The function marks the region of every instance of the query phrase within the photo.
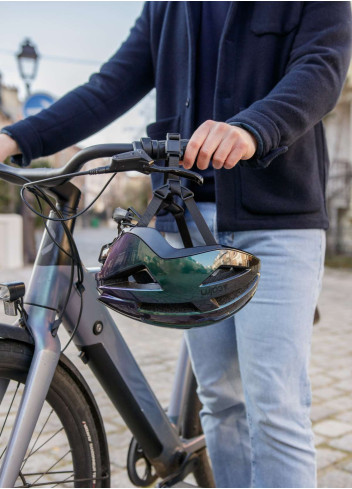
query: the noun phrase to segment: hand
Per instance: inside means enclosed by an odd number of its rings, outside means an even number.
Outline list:
[[[182,164],[186,169],[190,169],[196,161],[199,169],[203,170],[208,167],[211,159],[214,169],[220,169],[222,168],[229,169],[233,168],[240,160],[245,160],[249,159],[255,154],[257,147],[257,142],[254,136],[250,132],[238,127],[222,122],[217,122],[212,120],[208,120],[202,124],[198,128],[193,134],[187,146]]]
[[[5,134],[0,134],[0,162],[4,162],[8,157],[13,155],[18,154],[21,152],[15,140]]]

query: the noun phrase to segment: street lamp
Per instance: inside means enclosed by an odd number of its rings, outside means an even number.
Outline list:
[[[39,57],[39,55],[31,43],[29,39],[25,39],[25,40],[21,46],[21,51],[17,55],[18,64],[19,68],[20,75],[26,85],[27,95],[28,97],[30,94],[30,89],[32,81],[35,79],[37,72]]]
[[[29,39],[25,39],[23,43],[20,47],[20,51],[16,56],[17,58],[20,75],[25,84],[28,98],[30,95],[31,84],[36,77],[38,65],[39,56]],[[33,215],[26,206],[22,201],[21,214],[23,218],[23,241],[24,261],[26,264],[34,262],[36,254],[34,220]]]

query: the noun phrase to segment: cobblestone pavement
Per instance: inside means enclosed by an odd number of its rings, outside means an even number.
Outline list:
[[[321,296],[319,302],[321,321],[314,328],[312,345],[311,378],[313,390],[313,403],[311,417],[314,429],[318,460],[318,487],[352,487],[352,302],[350,297],[352,289],[352,272],[332,269],[326,269]],[[181,332],[142,325],[116,315],[117,324],[119,328],[162,404],[167,406],[170,389],[170,383],[173,375],[181,337]],[[76,348],[69,346],[69,356],[79,368],[90,385],[98,400],[104,419],[110,450],[113,487],[133,487],[125,472],[127,448],[131,437],[122,420],[87,368],[78,358]],[[101,245],[111,241],[115,231],[107,229],[99,229],[98,231],[78,230],[76,239],[84,262],[90,266],[98,264],[96,258]],[[15,279],[24,280],[28,283],[29,269],[16,270],[0,270],[1,280]],[[7,318],[0,314],[0,320]]]

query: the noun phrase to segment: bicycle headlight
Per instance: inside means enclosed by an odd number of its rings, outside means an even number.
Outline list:
[[[2,284],[0,286],[0,300],[7,301],[10,299],[10,292],[7,286]]]
[[[17,300],[24,296],[25,292],[25,284],[22,282],[10,282],[8,283],[0,283],[0,300],[4,301],[5,302],[12,302]]]

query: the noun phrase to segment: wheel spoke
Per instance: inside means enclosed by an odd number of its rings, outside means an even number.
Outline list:
[[[44,487],[42,486],[49,487],[47,482],[40,482],[42,483],[30,484],[32,483],[27,483],[21,486],[15,486],[19,488],[30,487]],[[73,474],[73,471],[67,478],[59,481],[53,486],[51,487],[57,487],[58,485],[62,486],[62,484],[69,482],[77,482],[77,479],[71,478],[71,474]]]
[[[0,381],[0,405],[2,401],[4,397],[4,396],[6,393],[8,386],[10,382],[10,380],[5,378],[1,378]]]
[[[58,470],[56,471],[52,471],[51,470],[50,475],[57,474],[68,474],[68,473],[72,474],[74,472],[70,470]],[[23,475],[27,477],[32,477],[40,475],[42,475],[42,472],[28,472],[30,473],[22,474]]]
[[[49,468],[46,472],[44,472],[36,479],[32,485],[34,485],[44,476],[50,473],[51,468],[52,469],[62,460],[70,453],[71,453],[71,450],[69,450],[59,459],[50,467]]]
[[[57,435],[64,430],[63,426],[58,430],[43,443],[35,450],[31,453],[31,457],[32,456],[37,452]],[[27,459],[29,458],[28,456]]]
[[[2,453],[1,452],[0,460],[1,460],[5,452],[6,452],[7,446],[5,446],[5,447]]]
[[[22,465],[21,470],[22,471],[27,461],[32,454],[36,445],[37,442],[48,422],[53,412],[53,409],[52,409],[49,414],[44,423],[38,435],[35,440],[29,453],[25,459],[24,460]]]
[[[86,482],[102,480],[106,479],[106,476],[98,478],[95,477],[91,478],[70,478],[73,474],[73,472],[65,471],[54,471],[56,472],[51,472],[50,475],[56,474],[60,474],[60,475],[69,473],[69,476],[64,479],[58,481],[54,483],[54,485],[50,487],[56,487],[65,483],[71,482],[75,483],[80,482]],[[43,482],[39,483],[27,483],[21,486],[15,486],[18,487],[37,487],[48,486],[48,482]],[[35,473],[29,473],[31,474],[26,474],[27,477],[35,475],[38,475]]]
[[[69,476],[65,479],[64,480],[59,482],[52,486],[53,488],[58,486],[59,484],[63,484],[68,482],[75,482],[74,479],[72,480],[73,481],[69,480],[71,476],[71,475]]]
[[[14,402],[18,392],[20,385],[20,384],[18,381],[17,384],[15,391],[13,395],[8,409],[2,426],[0,432],[0,438],[1,438],[9,416]],[[1,460],[5,453],[7,448],[7,445],[6,445],[3,450],[0,456],[0,460]],[[6,381],[8,379],[1,379],[2,381]],[[3,394],[4,396],[5,392],[3,392]],[[8,384],[9,386],[9,381]]]
[[[7,421],[9,415],[13,404],[19,388],[20,384],[19,382],[18,382],[13,396],[10,404],[9,408],[5,417],[5,419],[0,432],[0,438],[1,438],[3,431]]]

